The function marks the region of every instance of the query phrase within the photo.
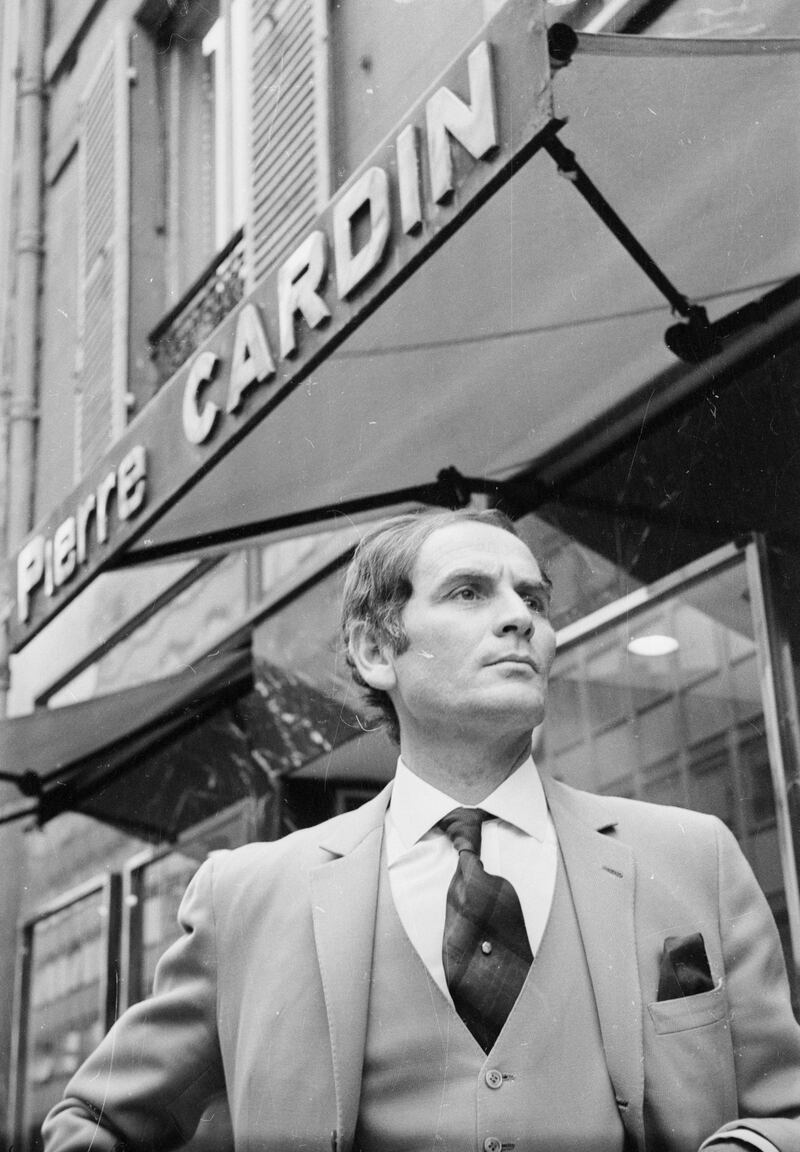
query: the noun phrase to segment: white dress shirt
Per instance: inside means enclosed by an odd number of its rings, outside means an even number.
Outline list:
[[[457,853],[447,834],[435,826],[448,812],[463,805],[418,777],[399,759],[390,804],[385,819],[385,844],[391,891],[400,920],[409,938],[443,993],[449,998],[442,959],[442,950],[447,892],[457,864]],[[541,783],[534,761],[530,757],[478,806],[496,818],[483,823],[481,859],[487,872],[503,876],[512,883],[519,897],[532,954],[537,954],[552,904],[557,864],[557,841]]]

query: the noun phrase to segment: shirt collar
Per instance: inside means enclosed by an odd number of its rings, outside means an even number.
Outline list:
[[[390,804],[391,821],[405,849],[409,849],[454,808],[460,807],[459,802],[415,775],[399,757]],[[522,764],[477,806],[542,842],[546,840],[548,824],[547,805],[539,773],[530,755]]]

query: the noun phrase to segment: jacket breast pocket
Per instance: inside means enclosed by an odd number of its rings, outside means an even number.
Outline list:
[[[721,979],[715,987],[706,992],[647,1004],[644,1033],[645,1079],[645,1111],[648,1131],[647,1148],[697,1149],[707,1135],[738,1114],[737,1089],[726,988]]]
[[[694,995],[657,1002],[648,1003],[647,1007],[656,1033],[663,1034],[685,1031],[708,1026],[726,1018],[727,1014],[727,998],[724,982],[721,978],[712,990]]]

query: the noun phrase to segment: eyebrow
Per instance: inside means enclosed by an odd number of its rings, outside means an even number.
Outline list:
[[[445,588],[459,582],[464,581],[493,582],[495,578],[494,573],[480,568],[465,567],[446,574],[437,584],[437,588]],[[548,595],[552,593],[553,586],[552,581],[548,575],[542,571],[540,580],[532,579],[526,577],[515,583],[515,588],[529,592],[547,591]]]
[[[529,592],[546,591],[549,596],[552,592],[552,581],[546,575],[542,574],[542,578],[538,580],[533,580],[525,579],[519,582],[515,587]]]

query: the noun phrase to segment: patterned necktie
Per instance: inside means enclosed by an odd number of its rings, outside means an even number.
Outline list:
[[[456,870],[448,890],[442,953],[447,984],[456,1010],[485,1052],[490,1051],[518,996],[532,961],[532,955],[517,894],[512,884],[504,878],[486,872],[480,859],[481,825],[490,815],[480,809],[456,808],[437,824],[447,833],[459,854]]]

